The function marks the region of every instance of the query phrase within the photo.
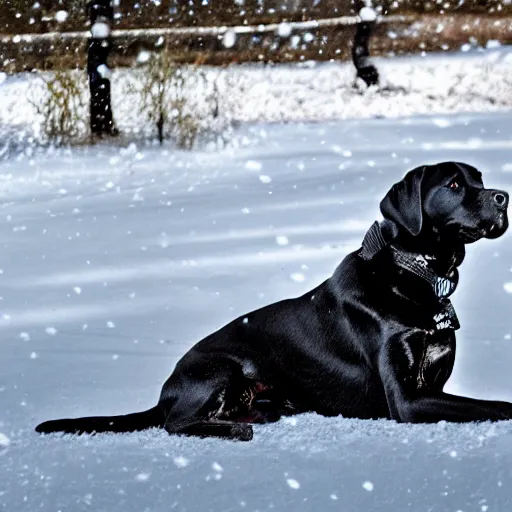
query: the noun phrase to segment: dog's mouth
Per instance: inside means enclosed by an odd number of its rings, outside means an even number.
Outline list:
[[[504,234],[507,230],[508,226],[508,220],[506,214],[502,211],[498,216],[497,220],[490,225],[486,232],[485,237],[489,239],[494,239],[498,238]]]
[[[465,244],[473,243],[483,238],[494,239],[501,237],[506,231],[508,227],[508,221],[506,216],[504,213],[500,213],[497,218],[487,223],[485,227],[479,228],[469,228],[465,227],[460,229],[459,234],[459,239]]]

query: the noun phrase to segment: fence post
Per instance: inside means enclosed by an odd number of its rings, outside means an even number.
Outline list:
[[[357,72],[357,76],[363,80],[367,86],[378,85],[379,81],[379,74],[377,68],[369,61],[369,40],[377,17],[376,13],[367,1],[367,6],[361,8],[359,15],[360,20],[356,27],[356,31],[352,51],[352,58]]]
[[[114,124],[111,103],[110,71],[107,65],[107,60],[111,45],[110,33],[113,22],[113,8],[110,0],[92,0],[87,4],[91,25],[91,36],[88,41],[88,56],[87,71],[89,79],[90,97],[90,128],[92,133],[100,136],[104,134],[116,136],[118,132]]]

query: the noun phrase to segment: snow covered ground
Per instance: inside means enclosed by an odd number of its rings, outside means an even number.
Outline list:
[[[421,163],[459,158],[483,169],[486,184],[512,190],[512,146],[510,112],[286,125],[257,125],[239,130],[240,148],[214,152],[177,153],[157,148],[84,148],[20,154],[0,164],[0,238],[3,250],[0,254],[0,510],[31,511],[269,511],[506,511],[512,502],[512,422],[475,425],[401,425],[386,421],[365,421],[304,415],[269,426],[257,426],[251,444],[169,437],[163,431],[90,437],[37,436],[32,429],[38,422],[56,417],[125,413],[153,406],[162,384],[180,356],[196,341],[236,316],[270,302],[304,292],[328,277],[343,256],[358,246],[365,231],[378,215],[378,202],[390,185],[409,169]],[[454,301],[461,323],[456,366],[447,390],[479,397],[512,400],[512,273],[512,234],[495,241],[483,241],[469,248]]]
[[[352,63],[342,62],[268,66],[256,65],[231,66],[225,69],[204,67],[201,74],[193,73],[188,77],[184,90],[189,112],[204,126],[225,126],[231,122],[270,122],[317,121],[380,117],[390,118],[421,114],[500,111],[512,107],[512,48],[471,49],[467,44],[461,52],[374,60],[380,73],[382,90],[354,87],[355,71]],[[22,74],[8,77],[0,73],[0,158],[14,148],[37,145],[41,136],[41,117],[37,115],[29,100],[38,103],[40,79],[37,74]],[[154,124],[145,120],[136,106],[141,102],[135,91],[144,68],[136,70],[112,70],[112,106],[116,123],[123,133],[133,136],[155,136]],[[86,99],[88,93],[85,73],[77,72]],[[212,120],[213,105],[211,97],[216,97],[219,117]],[[88,101],[84,102],[83,114],[84,128],[86,123]]]

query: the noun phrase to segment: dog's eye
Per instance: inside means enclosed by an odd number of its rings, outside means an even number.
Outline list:
[[[448,188],[450,188],[452,190],[457,191],[460,189],[460,185],[457,180],[453,180],[449,183]]]

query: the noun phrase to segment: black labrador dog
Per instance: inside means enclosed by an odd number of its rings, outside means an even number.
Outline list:
[[[499,238],[508,228],[507,208],[509,199],[507,192],[484,188],[479,170],[466,164],[447,162],[415,168],[389,190],[380,205],[384,220],[372,226],[363,240],[361,249],[347,255],[329,279],[301,297],[278,302],[238,318],[196,344],[181,359],[163,387],[158,405],[147,411],[120,416],[55,420],[40,424],[36,429],[39,433],[62,432],[72,433],[125,432],[161,426],[169,433],[243,440],[251,440],[253,432],[251,424],[275,421],[282,416],[312,411],[327,416],[339,415],[364,419],[387,418],[402,422],[418,422],[499,420],[512,418],[512,403],[472,399],[443,393],[443,388],[452,371],[455,355],[455,331],[460,326],[448,296],[455,290],[458,280],[458,268],[465,256],[465,246],[482,238]]]

